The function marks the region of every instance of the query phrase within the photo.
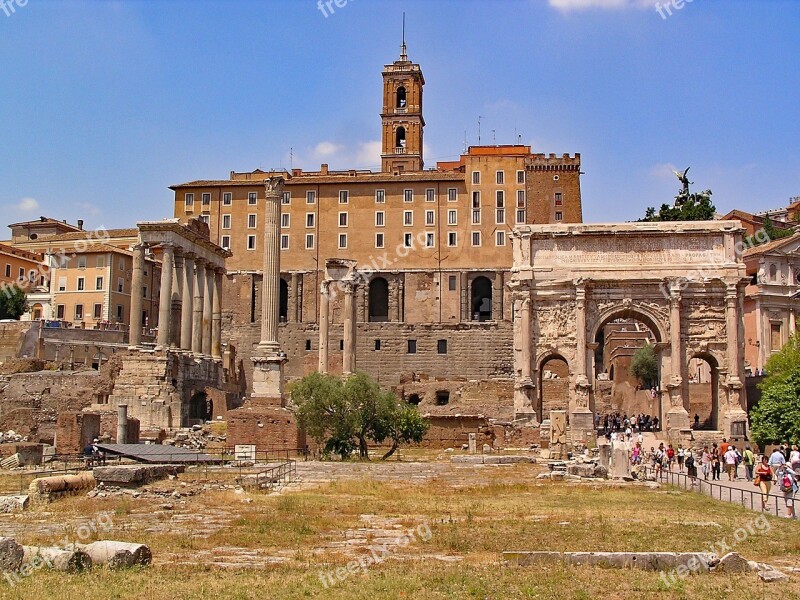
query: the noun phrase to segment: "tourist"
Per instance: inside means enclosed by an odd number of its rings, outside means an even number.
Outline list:
[[[640,429],[639,432],[637,435],[637,443],[641,445],[643,442],[643,435]]]
[[[685,462],[688,476],[693,480],[693,485],[697,477],[697,469],[694,457],[690,448],[686,451]],[[680,451],[683,452],[682,448]]]
[[[789,460],[792,470],[796,472],[796,471],[800,470],[800,451],[797,445],[792,445]]]
[[[726,474],[728,475],[729,481],[734,481],[735,477],[735,473],[737,457],[736,454],[735,447],[729,444],[723,456],[724,461]]]
[[[601,418],[600,413],[598,410],[595,414],[595,430],[597,430],[599,429],[600,419]]]
[[[672,471],[675,460],[675,452],[671,443],[669,445],[666,452],[666,456],[668,468],[668,470]]]
[[[625,430],[625,435],[628,441],[630,441],[632,437],[632,431],[629,425],[630,424],[628,424]]]
[[[701,467],[705,480],[708,480],[709,474],[711,470],[712,457],[710,452],[708,451],[708,447],[704,445],[701,457]]]
[[[785,464],[786,460],[784,455],[780,448],[776,447],[770,456],[768,462],[770,468],[773,476],[774,476],[776,471],[778,467]]]
[[[776,483],[783,494],[788,518],[795,518],[794,505],[794,498],[798,488],[797,479],[796,475],[786,463],[779,466],[776,472]]]
[[[754,485],[758,486],[761,491],[762,511],[767,509],[766,508],[772,483],[772,471],[769,465],[768,458],[766,455],[762,455],[760,464],[755,468],[755,476]]]
[[[755,457],[749,445],[747,445],[743,454],[743,461],[745,466],[745,470],[746,476],[747,481],[753,481],[753,472],[755,464]]]
[[[712,480],[720,480],[721,465],[720,458],[720,453],[716,443],[712,443],[711,460]]]
[[[697,414],[695,414],[694,419],[694,429],[699,429],[700,427],[700,416]]]
[[[658,431],[659,429],[659,419],[657,416],[653,418],[652,424],[653,431]]]
[[[679,472],[683,472],[683,468],[685,463],[685,451],[679,443],[677,453],[677,461],[679,468]]]
[[[724,456],[725,454],[728,450],[730,444],[728,443],[726,438],[723,438],[722,442],[719,447],[720,456]]]

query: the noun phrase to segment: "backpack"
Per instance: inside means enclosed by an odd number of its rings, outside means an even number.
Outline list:
[[[784,473],[781,479],[781,485],[780,487],[782,492],[789,492],[793,491],[793,479],[788,473]]]
[[[694,467],[694,456],[690,456],[686,458],[685,463],[686,467],[690,469]]]

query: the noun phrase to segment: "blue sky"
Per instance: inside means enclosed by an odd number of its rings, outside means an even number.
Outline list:
[[[382,66],[398,56],[402,13],[407,12],[409,58],[421,64],[427,81],[425,101],[427,165],[458,156],[465,142],[477,144],[477,119],[482,116],[482,142],[513,143],[518,135],[537,152],[582,153],[584,220],[594,222],[637,219],[648,206],[671,201],[679,186],[670,168],[692,166],[690,177],[698,189],[712,188],[719,212],[737,208],[754,211],[785,205],[790,197],[800,195],[799,42],[800,2],[789,0],[693,0],[663,19],[649,0],[350,0],[325,18],[314,0],[256,1],[152,0],[118,1],[18,0],[9,16],[0,7],[0,157],[0,210],[6,223],[45,215],[114,228],[172,215],[171,184],[202,178],[227,178],[230,171],[294,166],[315,169],[324,161],[333,168],[376,167]]]

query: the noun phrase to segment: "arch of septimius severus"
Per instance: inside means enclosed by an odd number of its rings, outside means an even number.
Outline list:
[[[586,439],[592,436],[598,373],[594,360],[598,333],[606,324],[619,319],[637,320],[647,326],[656,338],[655,348],[660,364],[660,417],[671,439],[689,432],[691,418],[688,403],[689,362],[696,358],[705,359],[716,373],[712,419],[725,434],[741,436],[747,431],[743,380],[743,298],[747,280],[740,254],[742,230],[738,222],[639,223],[604,225],[521,226],[512,234],[514,261],[511,285],[513,300],[515,391],[515,416],[539,421],[544,418],[537,391],[544,363],[555,356],[567,362],[569,369],[568,411],[573,439]]]

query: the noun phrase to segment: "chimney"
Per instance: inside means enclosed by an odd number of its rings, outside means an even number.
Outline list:
[[[82,219],[78,219],[77,221],[77,225],[78,229],[83,230],[84,221]]]
[[[322,165],[321,163],[321,167],[320,171],[322,175],[327,175],[328,173],[328,164],[323,163]]]

